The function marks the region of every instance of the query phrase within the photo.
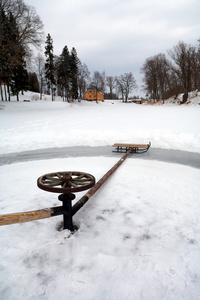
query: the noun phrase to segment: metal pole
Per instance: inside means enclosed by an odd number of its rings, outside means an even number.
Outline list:
[[[72,200],[76,199],[75,198],[75,194],[70,193],[68,194],[63,194],[59,195],[58,199],[63,202],[63,212],[64,210],[63,217],[63,228],[68,230],[73,231],[74,227],[73,229],[72,211]]]

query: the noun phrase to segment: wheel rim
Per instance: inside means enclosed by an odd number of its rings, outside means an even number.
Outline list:
[[[38,178],[37,183],[38,187],[46,191],[58,193],[65,193],[65,194],[69,193],[78,192],[91,188],[95,183],[95,179],[93,175],[87,173],[74,171],[66,171],[62,172],[57,172],[45,174]]]

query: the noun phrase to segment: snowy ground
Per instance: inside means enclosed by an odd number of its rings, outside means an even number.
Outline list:
[[[45,148],[87,145],[88,146],[100,146],[111,145],[116,142],[129,142],[146,143],[150,141],[155,148],[182,150],[200,152],[200,106],[147,106],[130,103],[130,104],[116,102],[100,103],[99,104],[83,101],[80,103],[65,103],[61,101],[38,101],[27,102],[1,102],[0,119],[1,124],[0,131],[0,153],[7,153]],[[24,94],[23,98],[31,98]]]
[[[197,300],[200,294],[200,202],[200,170],[185,166],[155,161],[143,160],[140,155],[136,160],[127,159],[122,165],[104,185],[74,217],[74,222],[79,226],[79,230],[71,236],[68,230],[58,232],[57,227],[62,218],[61,216],[43,220],[0,227],[1,242],[0,247],[0,299],[5,300],[42,300],[65,299],[82,300],[105,299],[124,300],[143,299],[147,300],[174,299]],[[59,102],[33,101],[29,102],[14,102],[1,104],[0,117],[0,154],[52,147],[87,145],[93,146],[110,145],[114,142],[133,142],[138,143],[151,141],[153,147],[200,152],[200,106],[143,106],[132,104],[91,103],[85,102],[71,104]],[[98,181],[119,159],[108,157],[72,157],[66,158],[16,163],[0,167],[0,214],[39,209],[59,205],[56,194],[48,193],[39,189],[36,184],[37,178],[43,174],[54,171],[75,170],[92,173]],[[85,193],[77,193],[77,200]]]

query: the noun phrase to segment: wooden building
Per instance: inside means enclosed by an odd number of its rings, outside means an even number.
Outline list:
[[[85,93],[85,100],[92,101],[104,101],[104,96],[103,92],[95,87],[90,87],[90,89],[89,87]]]

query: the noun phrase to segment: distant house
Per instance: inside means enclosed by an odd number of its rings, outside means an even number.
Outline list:
[[[103,92],[95,87],[90,87],[90,89],[89,87],[85,93],[85,100],[92,101],[104,101],[104,96]]]

